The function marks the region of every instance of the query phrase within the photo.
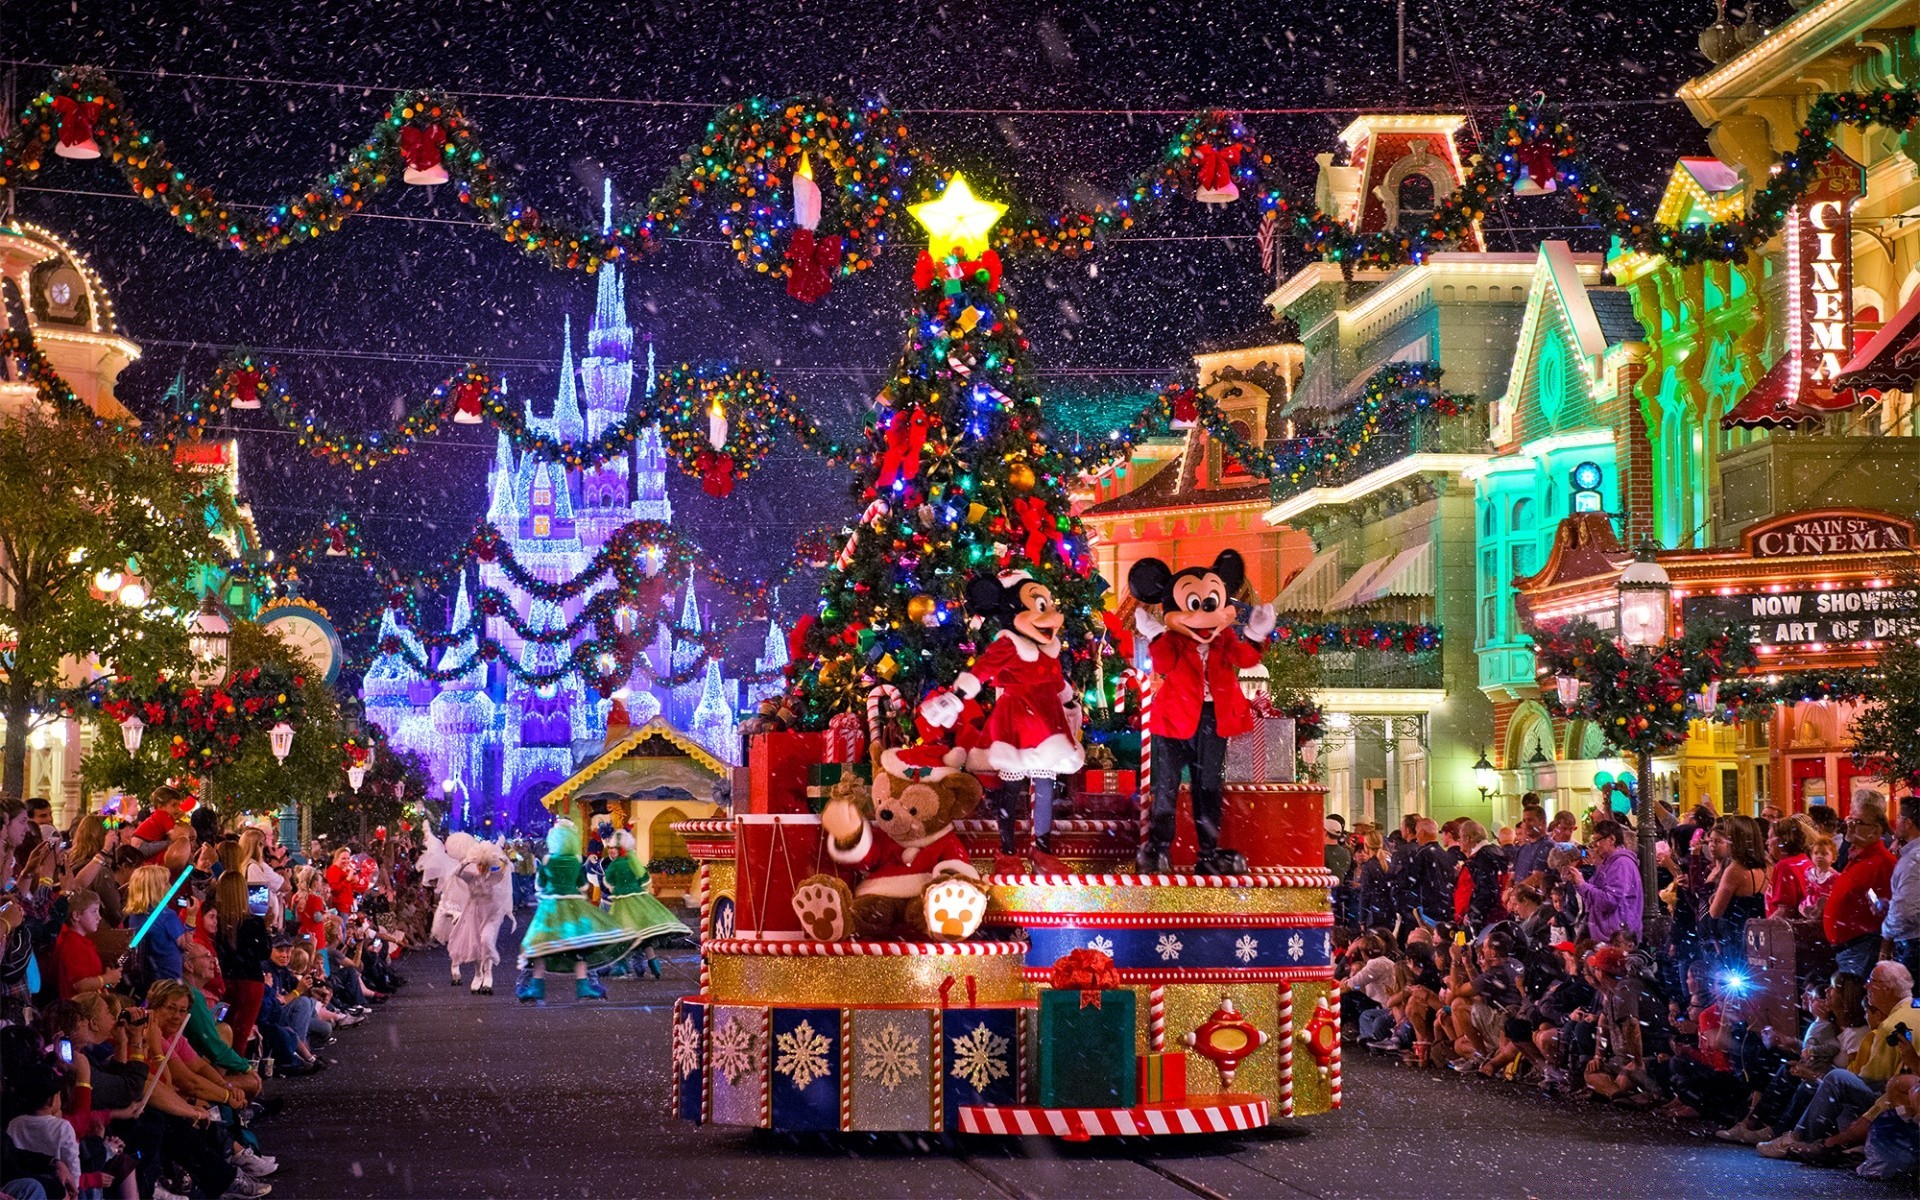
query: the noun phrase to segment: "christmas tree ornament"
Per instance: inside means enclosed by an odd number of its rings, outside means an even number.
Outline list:
[[[403,181],[411,185],[432,186],[448,182],[449,176],[443,162],[443,153],[447,143],[446,132],[439,124],[426,126],[408,125],[401,127],[399,138],[399,150],[405,165]]]
[[[944,258],[957,252],[962,260],[980,258],[989,248],[989,234],[992,227],[1007,210],[1006,204],[977,199],[963,174],[955,172],[938,199],[909,205],[909,212],[928,234],[930,254],[937,258]]]
[[[72,159],[96,159],[102,156],[94,135],[95,124],[103,105],[100,100],[77,100],[68,96],[55,96],[51,102],[59,125],[55,155]]]
[[[1036,476],[1031,466],[1022,461],[1013,463],[1009,468],[1007,474],[1007,484],[1013,490],[1020,493],[1030,493],[1036,485]]]
[[[909,619],[915,622],[925,624],[934,616],[937,610],[937,603],[932,596],[922,593],[913,596],[908,602],[906,611]]]

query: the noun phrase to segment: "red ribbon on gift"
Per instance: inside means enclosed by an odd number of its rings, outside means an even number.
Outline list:
[[[1078,990],[1081,994],[1080,1008],[1101,1008],[1101,991],[1121,987],[1120,977],[1111,957],[1103,952],[1088,948],[1074,949],[1056,961],[1051,970],[1049,985],[1056,990]]]
[[[823,761],[830,763],[856,764],[864,759],[866,751],[866,732],[860,716],[851,712],[841,712],[830,718],[827,725],[827,734],[823,748]]]
[[[1275,704],[1270,695],[1262,693],[1248,699],[1248,706],[1252,716],[1265,719],[1282,717],[1286,715]]]

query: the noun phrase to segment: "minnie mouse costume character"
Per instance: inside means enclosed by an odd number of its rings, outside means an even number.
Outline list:
[[[1081,769],[1085,759],[1079,742],[1080,712],[1073,687],[1066,681],[1060,660],[1063,619],[1049,588],[1022,571],[970,579],[966,592],[967,609],[975,616],[999,620],[1002,630],[949,689],[937,689],[923,700],[920,710],[930,724],[943,729],[954,726],[971,700],[987,687],[997,688],[997,699],[970,759],[983,762],[1001,781],[991,794],[999,824],[1003,854],[1016,854],[1014,799],[1022,780],[1031,780],[1034,839],[1030,857],[1042,873],[1064,873],[1065,869],[1049,852],[1054,779]]]
[[[1238,611],[1231,597],[1242,588],[1246,571],[1240,553],[1223,549],[1212,565],[1189,567],[1175,572],[1158,559],[1141,559],[1128,572],[1128,589],[1142,607],[1136,612],[1136,627],[1148,638],[1152,667],[1161,678],[1155,688],[1151,715],[1153,796],[1149,825],[1136,862],[1142,872],[1168,873],[1182,773],[1188,773],[1198,845],[1197,873],[1213,875],[1245,873],[1245,857],[1219,845],[1226,739],[1253,730],[1251,709],[1238,681],[1238,670],[1260,663],[1263,643],[1277,624],[1272,606],[1264,603],[1251,609],[1245,641],[1232,629]],[[1163,606],[1163,618],[1153,618],[1147,605]]]

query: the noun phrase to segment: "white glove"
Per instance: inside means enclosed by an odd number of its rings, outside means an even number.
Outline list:
[[[964,710],[964,702],[954,691],[942,688],[929,693],[921,703],[919,713],[933,726],[944,729],[953,727]]]
[[[1166,626],[1143,604],[1135,610],[1134,621],[1137,631],[1149,640],[1156,638],[1166,631]]]
[[[1272,633],[1277,623],[1275,610],[1270,603],[1263,603],[1252,609],[1247,622],[1246,631],[1251,641],[1263,641]]]

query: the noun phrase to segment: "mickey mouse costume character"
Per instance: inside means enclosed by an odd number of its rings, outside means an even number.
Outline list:
[[[1188,774],[1199,850],[1195,870],[1210,875],[1245,873],[1247,863],[1238,852],[1219,846],[1226,739],[1253,730],[1251,709],[1238,681],[1238,671],[1261,662],[1263,643],[1277,624],[1272,606],[1264,603],[1251,609],[1244,639],[1232,629],[1238,612],[1232,597],[1244,584],[1245,568],[1239,552],[1223,549],[1211,566],[1188,567],[1175,572],[1158,559],[1140,559],[1128,572],[1128,589],[1142,607],[1136,612],[1136,626],[1148,640],[1152,667],[1158,675],[1151,714],[1153,795],[1149,827],[1137,858],[1141,872],[1170,872],[1169,849],[1174,837],[1177,799],[1183,771]],[[1163,606],[1163,618],[1153,618],[1147,605]]]
[[[920,710],[930,724],[943,729],[955,726],[969,702],[988,686],[997,689],[997,698],[983,729],[985,763],[1000,779],[991,796],[998,819],[1003,855],[1016,854],[1014,799],[1021,782],[1030,779],[1034,836],[1030,856],[1041,873],[1064,873],[1066,868],[1050,855],[1054,778],[1080,770],[1085,761],[1079,738],[1081,716],[1073,687],[1066,681],[1060,660],[1063,619],[1050,589],[1022,570],[970,579],[966,592],[967,609],[977,617],[997,619],[1003,628],[950,689],[937,689],[923,700]]]

